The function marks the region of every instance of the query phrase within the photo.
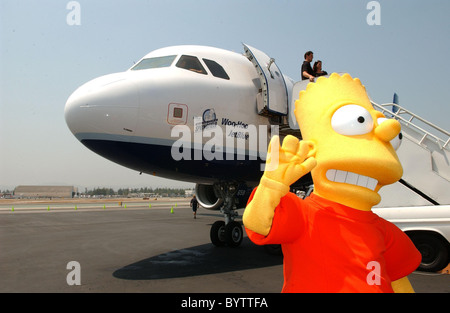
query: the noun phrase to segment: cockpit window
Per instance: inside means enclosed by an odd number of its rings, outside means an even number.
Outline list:
[[[131,70],[141,70],[158,68],[167,67],[171,66],[172,63],[176,57],[176,55],[169,55],[171,56],[166,56],[150,58],[145,59],[141,60],[138,64],[131,68]]]
[[[224,79],[228,80],[230,79],[226,72],[222,66],[216,62],[212,60],[207,59],[203,59],[203,60],[211,72],[213,76]]]
[[[198,73],[207,75],[206,74],[208,73],[206,71],[200,62],[197,57],[194,56],[182,55],[176,65],[177,67],[189,70]]]

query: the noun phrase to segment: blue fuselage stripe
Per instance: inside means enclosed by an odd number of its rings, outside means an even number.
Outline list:
[[[233,154],[221,154],[218,158],[211,160],[204,159],[203,152],[190,149],[190,159],[185,159],[175,160],[172,156],[172,145],[176,140],[127,136],[120,135],[84,133],[75,135],[85,146],[94,152],[114,162],[137,171],[170,179],[181,180],[199,183],[211,184],[218,181],[229,181],[244,182],[249,186],[256,186],[259,182],[263,173],[261,170],[261,164],[264,164],[264,160],[246,155],[244,160],[239,160],[244,156]],[[304,181],[309,182],[311,177],[305,177]],[[197,159],[200,154],[201,159]]]

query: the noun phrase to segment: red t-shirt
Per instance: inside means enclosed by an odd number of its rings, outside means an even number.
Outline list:
[[[271,232],[265,237],[246,228],[248,236],[254,243],[262,245],[269,244],[281,244],[284,256],[284,284],[282,292],[393,292],[391,282],[406,276],[416,269],[421,261],[421,255],[409,238],[399,228],[370,211],[363,211],[355,209],[321,198],[313,193],[303,201],[292,193],[288,193],[281,200],[275,211]],[[250,197],[249,203],[253,197],[256,188]]]

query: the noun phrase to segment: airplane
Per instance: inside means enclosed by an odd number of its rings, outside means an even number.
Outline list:
[[[244,44],[245,55],[213,47],[199,46],[173,46],[152,51],[125,72],[106,75],[88,82],[80,87],[68,98],[65,108],[65,119],[70,130],[81,143],[94,152],[112,161],[141,173],[196,183],[195,192],[200,205],[208,210],[221,210],[226,220],[214,223],[211,229],[211,241],[218,246],[225,245],[238,246],[244,237],[241,225],[233,220],[238,216],[236,209],[244,207],[252,190],[258,183],[262,174],[261,166],[264,162],[268,142],[272,134],[300,133],[288,127],[288,106],[290,102],[294,81],[281,73],[274,60],[259,50]],[[306,176],[295,185],[300,188],[311,185],[311,176]],[[211,140],[209,152],[215,157],[208,157],[204,151]],[[184,134],[182,141],[176,134]],[[174,157],[179,151],[183,157]]]
[[[187,45],[162,48],[151,52],[126,71],[99,77],[84,84],[69,97],[65,106],[65,119],[70,130],[81,143],[94,152],[114,162],[138,172],[178,180],[196,183],[195,191],[199,204],[205,209],[222,211],[226,221],[218,221],[212,225],[210,235],[212,243],[217,246],[239,246],[243,237],[242,225],[234,220],[238,217],[237,209],[245,207],[252,190],[257,186],[263,173],[268,143],[272,135],[284,136],[291,134],[302,138],[292,108],[300,90],[305,89],[310,80],[297,82],[282,74],[274,59],[256,48],[244,44],[244,54],[212,47]],[[295,190],[306,192],[312,184],[311,175],[306,175],[290,187]]]

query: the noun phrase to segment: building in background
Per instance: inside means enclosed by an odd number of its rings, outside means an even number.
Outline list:
[[[14,197],[17,198],[72,198],[79,193],[78,192],[77,188],[73,186],[17,186],[14,191]]]

